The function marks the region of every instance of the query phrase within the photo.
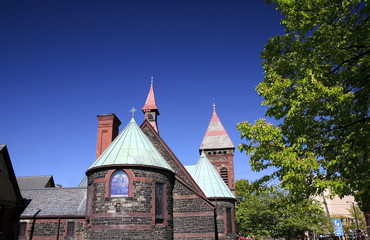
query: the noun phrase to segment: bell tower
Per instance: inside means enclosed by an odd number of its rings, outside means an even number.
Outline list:
[[[234,165],[233,161],[234,153],[235,148],[231,140],[217,115],[215,108],[215,104],[213,104],[213,113],[211,119],[199,150],[200,154],[204,150],[205,154],[216,169],[226,184],[235,196],[235,186]]]
[[[153,87],[153,77],[151,77],[151,84],[150,89],[148,94],[147,99],[143,108],[142,109],[142,110],[145,115],[145,120],[146,118],[157,132],[158,132],[157,117],[160,114],[156,104]]]

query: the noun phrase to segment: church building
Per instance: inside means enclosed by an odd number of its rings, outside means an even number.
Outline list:
[[[235,186],[233,156],[235,148],[216,113],[215,105],[212,116],[199,150],[199,159],[194,159],[195,165],[184,166],[161,137],[158,130],[158,122],[159,110],[155,99],[152,81],[148,95],[142,111],[146,118],[140,126],[136,123],[134,116],[135,108],[132,109],[132,117],[123,130],[119,132],[120,121],[115,114],[98,115],[98,126],[96,159],[86,171],[86,176],[79,186],[75,188],[56,187],[51,176],[35,187],[20,186],[22,197],[27,201],[27,205],[20,217],[20,226],[19,239],[164,239],[236,239],[235,199]]]

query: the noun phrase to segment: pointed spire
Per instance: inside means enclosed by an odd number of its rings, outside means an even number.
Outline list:
[[[153,84],[153,77],[151,77],[151,84],[150,88],[145,104],[142,109],[142,110],[145,114],[146,111],[156,111],[159,116],[159,112],[157,107],[154,93]]]
[[[219,149],[230,148],[234,148],[234,146],[231,140],[217,115],[215,108],[215,103],[213,103],[213,112],[211,120],[209,124],[201,145],[200,149]]]
[[[158,132],[157,120],[157,116],[160,115],[157,107],[155,98],[154,94],[153,83],[153,77],[151,77],[151,84],[149,92],[147,98],[146,102],[142,110],[145,115],[145,120],[146,118],[157,132]]]

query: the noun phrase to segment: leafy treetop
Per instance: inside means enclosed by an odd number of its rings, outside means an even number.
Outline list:
[[[370,104],[370,55],[370,26],[369,17],[370,9],[366,0],[270,0],[282,14],[281,25],[285,27],[285,34],[272,37],[266,44],[261,56],[265,75],[264,79],[256,88],[258,94],[264,97],[263,105],[268,106],[266,116],[277,119],[281,123],[275,126],[263,119],[257,120],[253,125],[247,122],[238,123],[237,127],[247,142],[240,145],[239,149],[251,155],[250,162],[253,170],[258,171],[273,167],[274,172],[260,179],[259,183],[267,182],[276,179],[280,181],[280,186],[289,190],[295,199],[306,199],[310,196],[321,193],[325,189],[330,188],[332,193],[340,196],[353,195],[362,208],[365,208],[364,202],[370,199],[370,171],[369,154],[370,132],[369,110]]]

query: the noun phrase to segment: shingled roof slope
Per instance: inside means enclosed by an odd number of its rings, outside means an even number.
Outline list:
[[[200,150],[205,149],[217,149],[234,148],[234,146],[231,140],[223,126],[217,115],[214,106],[214,109],[211,120],[208,127],[204,137],[201,145]]]
[[[24,198],[30,201],[28,205],[20,217],[33,217],[40,209],[41,211],[37,215],[37,217],[66,216],[84,216],[86,211],[86,204],[87,188],[46,188],[42,189],[33,189],[21,190],[21,193]]]
[[[39,189],[47,187],[55,187],[53,176],[49,175],[44,175],[46,176],[31,176],[21,177],[17,177],[17,181],[20,189]],[[49,184],[51,186],[46,186]]]

